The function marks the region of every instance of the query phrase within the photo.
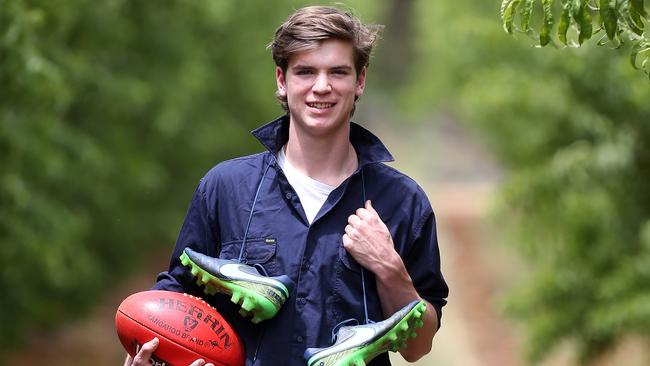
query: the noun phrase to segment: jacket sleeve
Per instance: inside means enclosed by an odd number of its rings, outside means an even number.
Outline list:
[[[436,231],[435,217],[433,212],[429,211],[421,220],[421,222],[416,226],[415,235],[415,239],[410,251],[404,260],[407,270],[419,295],[433,305],[437,313],[439,327],[441,323],[442,307],[447,303],[446,299],[449,291],[441,271],[441,264]]]
[[[213,202],[208,202],[206,192],[209,188],[205,178],[200,182],[193,195],[179,235],[172,253],[168,270],[159,274],[156,282],[152,289],[157,290],[164,290],[189,293],[197,296],[202,293],[187,267],[183,266],[180,261],[180,257],[186,247],[190,247],[195,251],[215,257],[219,254],[219,249],[218,225],[215,212],[216,206],[216,195],[210,195]]]

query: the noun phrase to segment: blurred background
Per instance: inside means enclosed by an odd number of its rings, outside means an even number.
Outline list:
[[[416,179],[425,188],[436,211],[443,268],[452,292],[430,355],[416,365],[649,365],[650,321],[650,82],[630,66],[626,46],[619,50],[596,46],[594,41],[578,49],[534,48],[532,40],[505,35],[499,17],[500,1],[363,0],[343,3],[366,21],[387,26],[371,62],[367,87],[354,119],[377,133],[394,153],[397,167]],[[183,1],[103,0],[34,1],[0,0],[0,297],[0,365],[121,365],[125,354],[113,330],[114,314],[122,298],[151,286],[158,272],[164,269],[192,193],[201,176],[218,161],[262,150],[248,132],[282,113],[275,101],[274,66],[267,46],[277,25],[306,1]]]

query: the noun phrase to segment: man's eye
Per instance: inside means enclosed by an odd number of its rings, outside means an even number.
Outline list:
[[[348,74],[347,70],[337,69],[338,70],[334,70],[333,73],[339,75],[346,75]]]
[[[312,74],[312,71],[310,70],[302,69],[304,70],[299,70],[295,73],[298,75],[308,75]]]

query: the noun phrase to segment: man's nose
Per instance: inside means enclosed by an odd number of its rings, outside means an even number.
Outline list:
[[[331,87],[328,75],[325,73],[320,73],[317,77],[313,86],[313,91],[317,93],[326,93],[331,91]]]

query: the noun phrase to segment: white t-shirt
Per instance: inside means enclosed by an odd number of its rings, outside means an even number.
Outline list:
[[[283,146],[280,150],[277,157],[278,163],[282,169],[290,184],[296,192],[302,205],[309,223],[311,224],[320,209],[329,195],[336,187],[328,185],[313,179],[297,170],[286,157]]]

